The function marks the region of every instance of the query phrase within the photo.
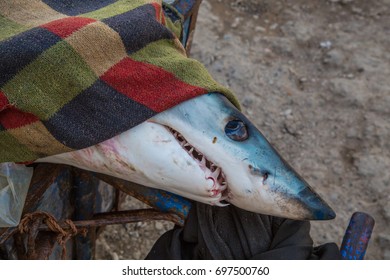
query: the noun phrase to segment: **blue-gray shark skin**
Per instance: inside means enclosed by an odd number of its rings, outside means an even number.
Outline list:
[[[254,125],[222,95],[215,93],[210,93],[189,100],[161,113],[132,129],[104,142],[89,148],[46,158],[38,161],[70,164],[85,169],[110,175],[151,187],[163,189],[197,201],[218,206],[222,206],[230,203],[238,207],[252,212],[300,220],[320,220],[333,219],[335,214],[325,201],[288,165]]]

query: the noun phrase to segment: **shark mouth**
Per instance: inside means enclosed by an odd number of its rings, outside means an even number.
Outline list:
[[[229,205],[221,202],[228,198],[228,187],[225,175],[222,169],[210,160],[187,141],[180,133],[170,127],[166,127],[172,134],[184,150],[197,162],[199,166],[205,174],[205,178],[207,182],[208,186],[208,190],[210,197],[218,198],[218,202],[214,204],[220,206],[224,206]]]

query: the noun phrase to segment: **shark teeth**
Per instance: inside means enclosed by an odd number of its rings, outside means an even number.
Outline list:
[[[226,195],[228,186],[226,181],[226,177],[221,168],[211,161],[207,159],[207,157],[198,151],[178,132],[168,126],[167,128],[173,135],[179,143],[182,148],[197,162],[202,170],[204,170],[206,179],[207,179],[208,189],[211,197],[217,196],[221,196],[221,197],[216,205],[222,206],[229,205],[220,202],[224,200],[229,196]]]

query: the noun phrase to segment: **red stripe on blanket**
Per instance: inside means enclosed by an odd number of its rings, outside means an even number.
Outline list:
[[[154,7],[156,11],[156,19],[164,25],[166,24],[165,19],[164,13],[162,12],[162,8],[160,4],[154,2],[154,3],[151,4],[154,6]]]
[[[0,112],[7,108],[9,105],[9,103],[7,98],[0,90]]]
[[[12,129],[21,127],[30,124],[39,120],[36,116],[30,113],[23,112],[11,105],[9,105],[6,109],[0,112],[0,124],[6,129]]]
[[[40,27],[46,28],[46,29],[63,38],[67,37],[76,31],[89,24],[93,22],[96,22],[96,20],[88,18],[78,17],[68,17],[62,19],[56,20],[43,25]]]
[[[156,66],[136,61],[129,58],[125,58],[108,70],[101,78],[105,82],[118,91],[137,102],[142,104],[157,112],[161,112],[182,102],[191,98],[207,92],[206,89],[190,85],[179,80],[172,74]]]

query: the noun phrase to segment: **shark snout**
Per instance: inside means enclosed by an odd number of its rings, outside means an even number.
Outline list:
[[[267,151],[266,153],[254,152],[254,157],[245,159],[242,163],[246,166],[241,172],[239,166],[234,166],[228,174],[235,174],[235,176],[228,177],[229,197],[228,201],[236,206],[253,212],[262,213],[274,216],[282,217],[299,220],[327,220],[335,218],[335,213],[332,209],[314,190],[291,166],[280,157],[276,150],[266,146],[263,150]],[[243,174],[248,171],[246,177],[240,177],[239,174]],[[230,167],[224,166],[228,169]]]
[[[332,209],[326,202],[307,185],[294,199],[306,210],[305,219],[310,220],[327,220],[334,219],[336,216],[335,212]]]
[[[289,173],[284,175],[279,177],[279,175],[269,171],[263,172],[263,176],[259,178],[263,184],[268,185],[266,189],[269,193],[269,197],[273,200],[274,205],[278,205],[280,207],[275,207],[276,211],[282,211],[283,215],[293,219],[306,220],[327,220],[335,218],[336,214],[332,209],[312,188],[309,184],[291,169],[285,172]],[[277,216],[280,213],[272,213]]]

